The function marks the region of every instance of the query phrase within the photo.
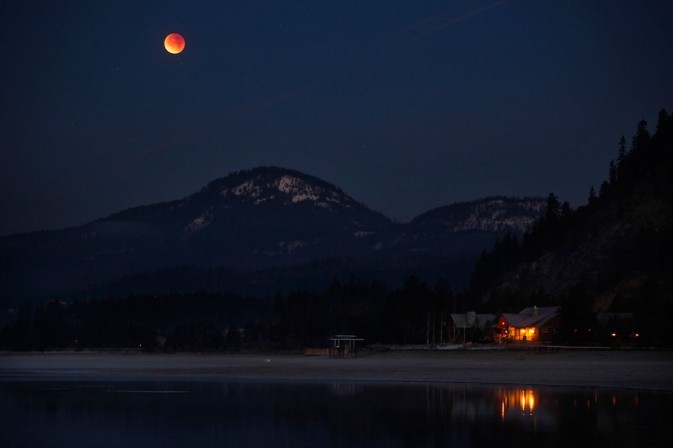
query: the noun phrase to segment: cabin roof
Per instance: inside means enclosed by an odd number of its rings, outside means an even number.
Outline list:
[[[502,317],[506,319],[509,325],[516,328],[533,327],[541,327],[558,315],[559,307],[527,307],[517,314],[511,313],[503,313]]]

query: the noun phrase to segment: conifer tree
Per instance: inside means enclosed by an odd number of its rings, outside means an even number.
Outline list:
[[[617,174],[617,165],[616,165],[614,160],[611,160],[609,166],[609,182],[612,186],[613,185],[617,182],[618,175]]]
[[[594,203],[597,199],[596,191],[593,185],[592,185],[589,192],[588,202],[589,204]]]
[[[617,166],[621,169],[625,159],[626,159],[627,154],[626,145],[626,140],[624,136],[622,135],[620,140],[619,141],[618,145],[619,145],[617,162]]]
[[[553,192],[548,195],[547,202],[547,206],[545,216],[545,220],[548,222],[552,222],[556,221],[559,216],[560,212],[560,203],[556,195]]]
[[[645,149],[650,143],[651,137],[647,128],[647,120],[641,120],[638,124],[636,134],[633,138],[632,142],[633,150],[637,151]]]

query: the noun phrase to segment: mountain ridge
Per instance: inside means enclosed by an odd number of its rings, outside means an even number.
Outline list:
[[[83,225],[55,231],[35,232],[0,238],[0,276],[10,295],[20,291],[41,295],[65,294],[72,290],[112,281],[131,275],[189,266],[246,269],[305,264],[318,260],[340,259],[375,264],[378,270],[408,264],[410,272],[426,259],[442,258],[473,263],[480,252],[507,231],[517,231],[501,224],[491,229],[464,225],[458,229],[428,226],[423,223],[396,223],[381,213],[373,211],[347,194],[340,188],[319,178],[295,170],[279,167],[260,167],[233,173],[214,180],[198,191],[181,199],[128,208]],[[539,208],[542,198],[529,200]],[[501,209],[507,199],[499,197]]]
[[[411,224],[438,225],[450,228],[454,231],[466,230],[507,231],[522,234],[539,218],[544,210],[545,204],[539,197],[509,197],[500,195],[498,196],[489,196],[482,199],[455,203],[432,209],[421,214],[412,219]]]

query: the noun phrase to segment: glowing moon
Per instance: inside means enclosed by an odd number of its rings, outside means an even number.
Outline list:
[[[172,54],[176,54],[180,53],[184,50],[185,46],[185,40],[181,34],[175,33],[171,33],[165,38],[164,43],[165,48],[168,52]]]

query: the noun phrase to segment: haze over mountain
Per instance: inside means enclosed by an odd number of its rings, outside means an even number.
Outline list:
[[[385,272],[395,272],[395,276],[413,273],[446,276],[458,287],[464,284],[479,254],[506,232],[521,233],[543,212],[544,200],[540,198],[518,199],[499,197],[452,205],[427,212],[406,224],[396,223],[380,213],[371,210],[328,182],[294,170],[276,167],[261,167],[234,173],[211,182],[199,192],[179,200],[128,209],[79,227],[61,230],[14,235],[0,239],[0,262],[4,288],[2,301],[13,302],[26,298],[43,298],[91,289],[95,285],[144,276],[144,288],[165,288],[169,278],[174,288],[188,289],[229,287],[238,283],[259,283],[270,276],[294,278],[297,286],[308,276],[316,275],[325,282],[338,273],[376,272],[386,278]],[[210,277],[227,276],[222,272],[212,274],[212,270],[228,269],[232,278],[218,287],[203,281],[205,272],[211,272]],[[176,269],[187,276],[181,286],[174,283]]]

